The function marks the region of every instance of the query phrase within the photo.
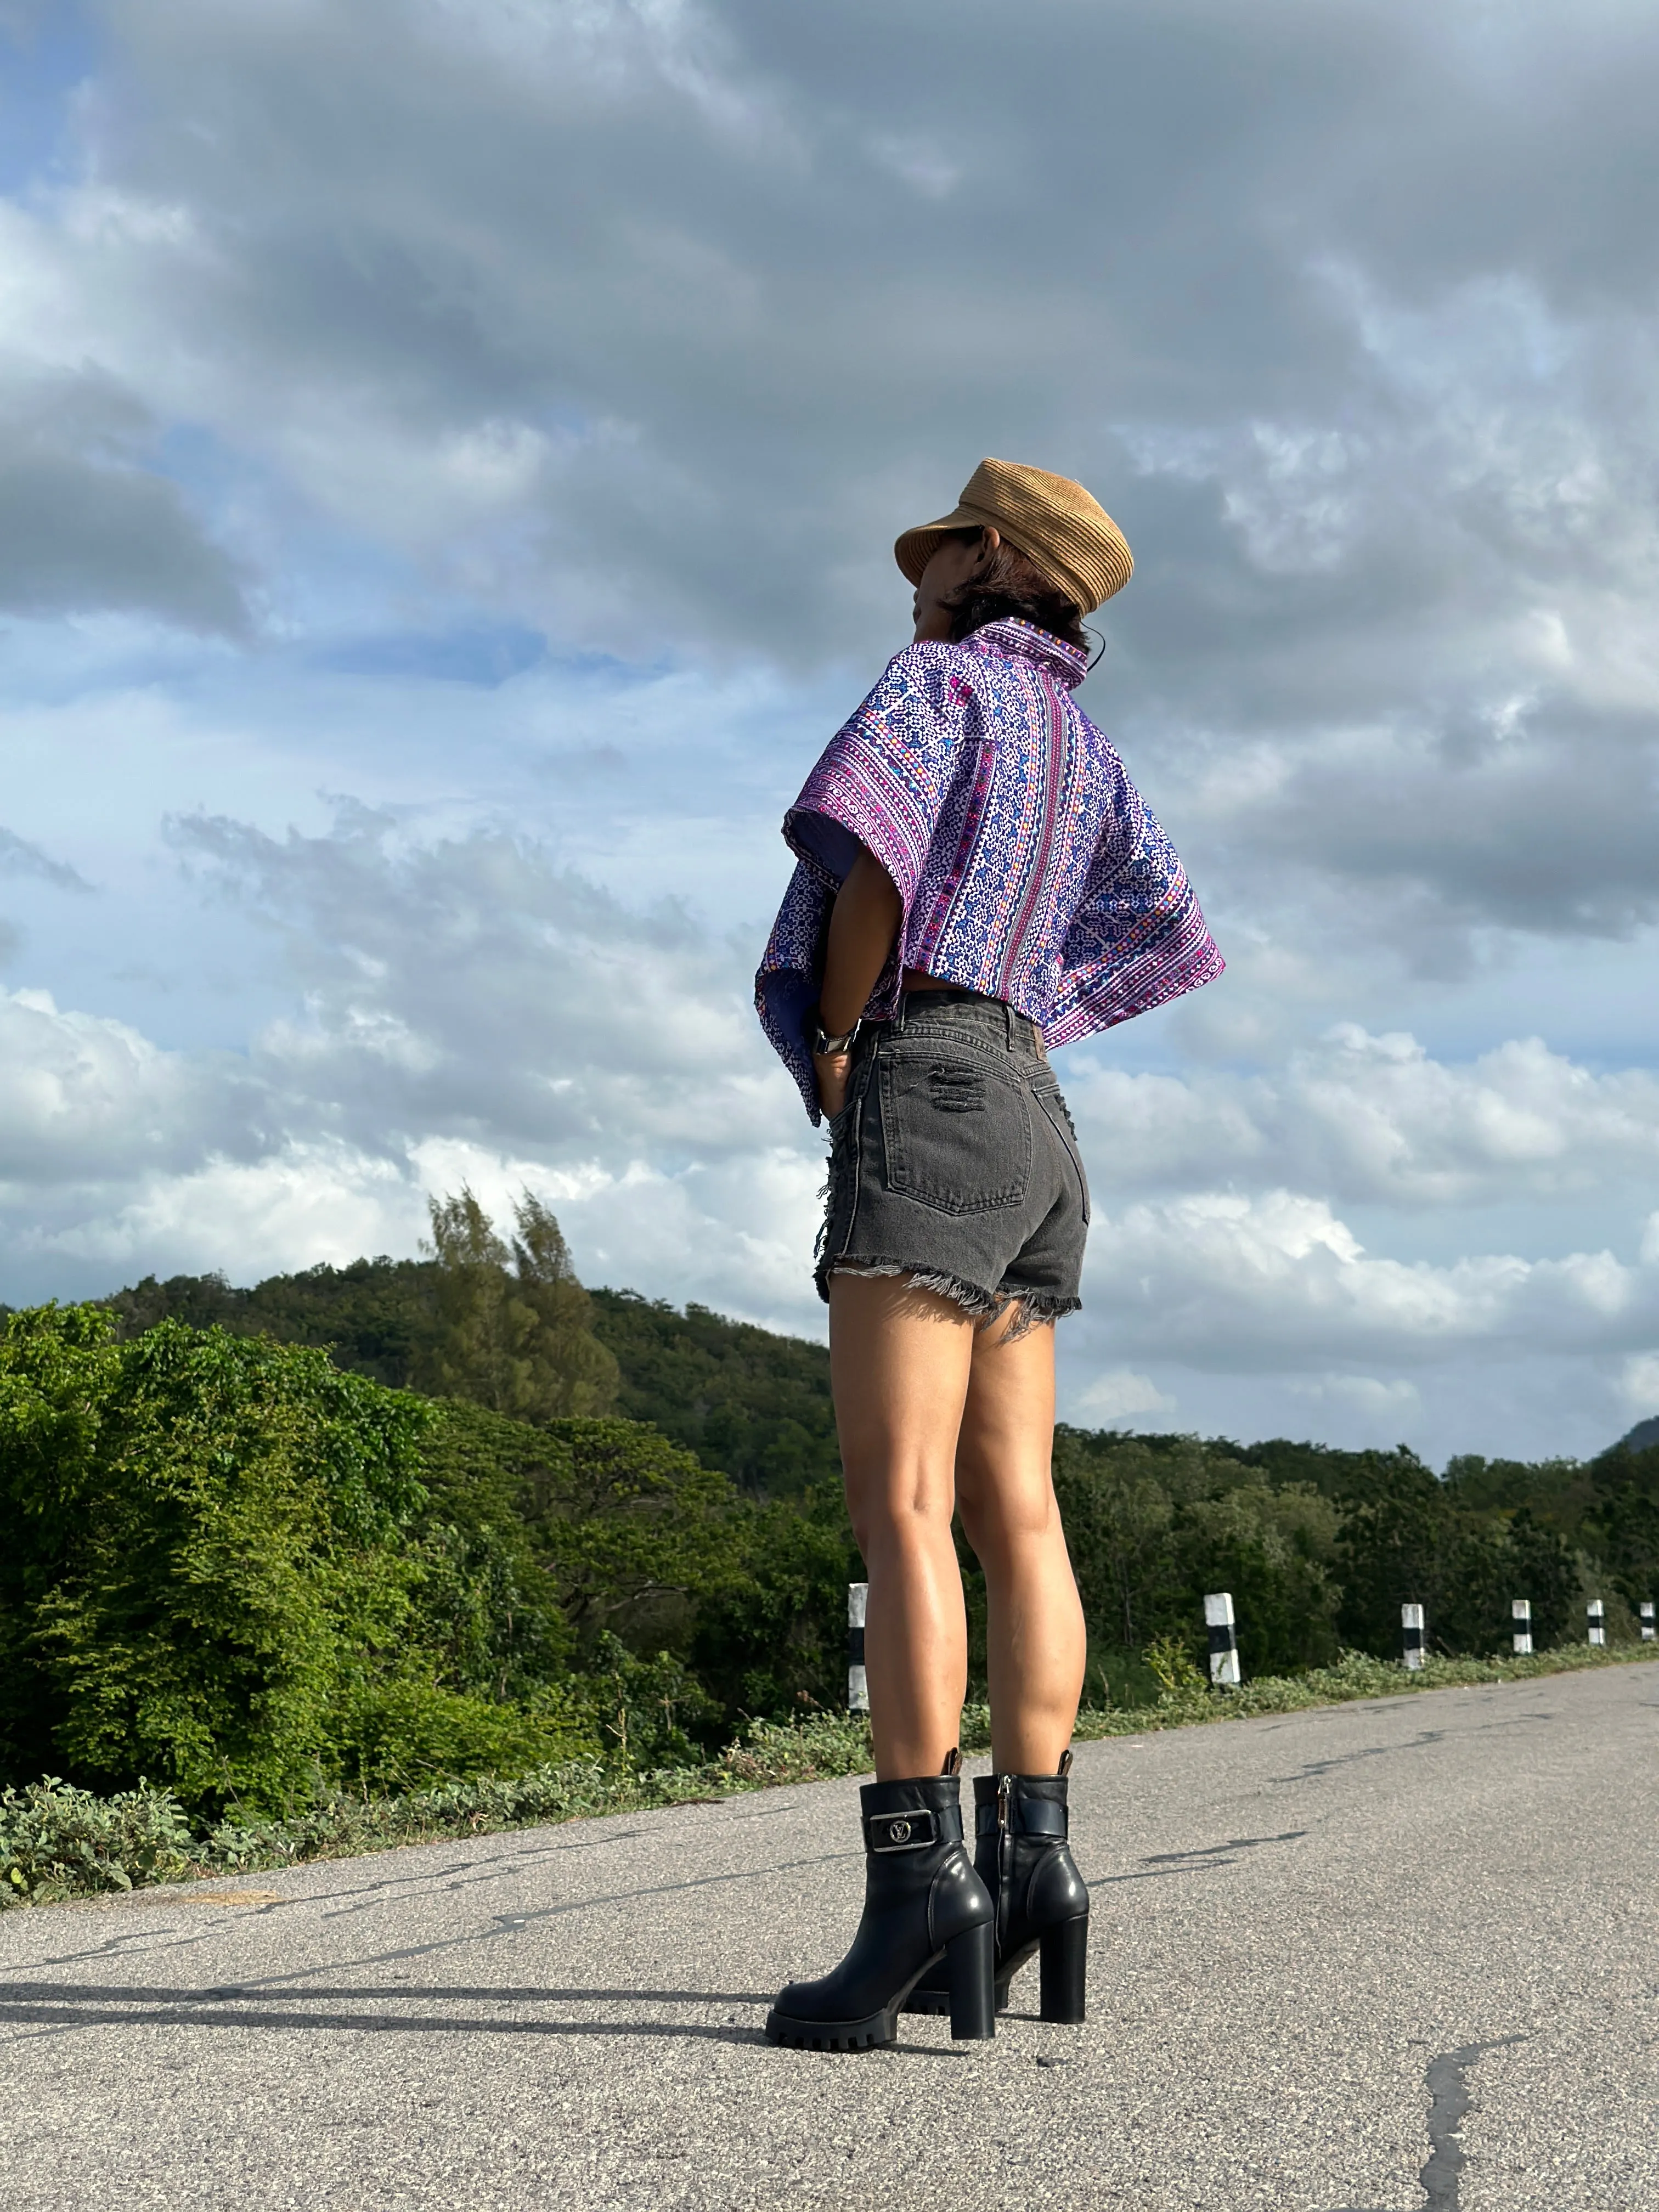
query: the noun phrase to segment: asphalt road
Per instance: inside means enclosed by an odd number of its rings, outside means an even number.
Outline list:
[[[855,1783],[838,1783],[319,1866],[246,1882],[0,1917],[3,2202],[27,2210],[273,2208],[834,2208],[834,2212],[1113,2206],[1123,2212],[1654,2212],[1659,2203],[1659,1667],[1644,1665],[1508,1686],[1441,1692],[1080,1747],[1073,1790],[1076,1855],[1094,1890],[1090,2025],[1045,2027],[1023,1978],[994,2044],[952,2048],[941,2020],[907,2020],[897,2051],[839,2057],[772,2050],[760,2033],[766,2002],[783,1978],[832,1964],[857,1918]]]

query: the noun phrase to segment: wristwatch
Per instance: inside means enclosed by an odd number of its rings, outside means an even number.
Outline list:
[[[862,1027],[861,1016],[843,1036],[832,1036],[826,1034],[820,1019],[814,1016],[811,1051],[814,1057],[841,1055],[850,1050]]]

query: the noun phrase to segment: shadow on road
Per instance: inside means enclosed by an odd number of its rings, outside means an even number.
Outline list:
[[[15,1986],[0,1990],[0,2023],[20,2028],[69,2028],[109,2025],[161,2025],[225,2028],[693,2039],[738,2044],[764,2043],[763,2030],[735,2024],[534,2019],[361,2010],[316,2010],[318,1998],[387,2002],[456,2000],[506,2005],[562,2001],[758,2004],[771,2002],[748,1993],[629,1990],[518,1990],[368,1988],[294,1991],[289,2008],[280,2005],[285,1992],[58,1984],[22,1993]]]
[[[168,2025],[195,2027],[412,2033],[444,2033],[613,2038],[684,2039],[765,2046],[763,2029],[728,2023],[551,2020],[313,2009],[319,2000],[412,2002],[458,2002],[500,2005],[559,2002],[764,2006],[772,2002],[771,1994],[603,1988],[352,1987],[295,1990],[56,1984],[0,1985],[0,2024],[25,2031],[68,2030],[108,2025]],[[952,2047],[899,2043],[885,2049],[904,2057],[961,2057]]]
[[[459,2001],[489,2002],[605,2002],[707,2004],[723,2003],[770,2004],[773,1993],[700,1991],[593,1987],[419,1985],[380,1983],[364,1986],[337,1986],[285,1989],[260,1982],[170,1987],[158,1984],[113,1985],[53,1983],[0,1984],[0,2016],[33,2002],[83,2002],[143,2005],[198,2005],[291,2000],[295,2003],[338,2000]]]

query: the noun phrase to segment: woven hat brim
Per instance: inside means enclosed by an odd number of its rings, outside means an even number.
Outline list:
[[[928,524],[914,526],[900,534],[895,544],[895,556],[901,571],[913,586],[919,585],[926,566],[944,538],[954,531],[988,526],[990,518],[959,507],[952,514]]]
[[[1038,568],[1060,595],[1077,605],[1084,615],[1093,611],[1128,582],[1133,563],[1127,544],[1106,517],[1113,539],[1108,550],[1107,572],[1091,582],[1058,566],[1042,544],[1031,540],[1005,514],[963,502],[949,515],[902,532],[895,542],[895,560],[907,580],[915,586],[940,542],[949,533],[964,529],[993,527]]]

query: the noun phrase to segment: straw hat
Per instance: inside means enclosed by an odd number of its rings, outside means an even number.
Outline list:
[[[1133,568],[1130,548],[1111,518],[1079,483],[1042,470],[988,458],[974,471],[953,514],[903,532],[895,544],[896,561],[908,580],[915,584],[945,533],[971,527],[993,526],[1085,615],[1127,584]]]

